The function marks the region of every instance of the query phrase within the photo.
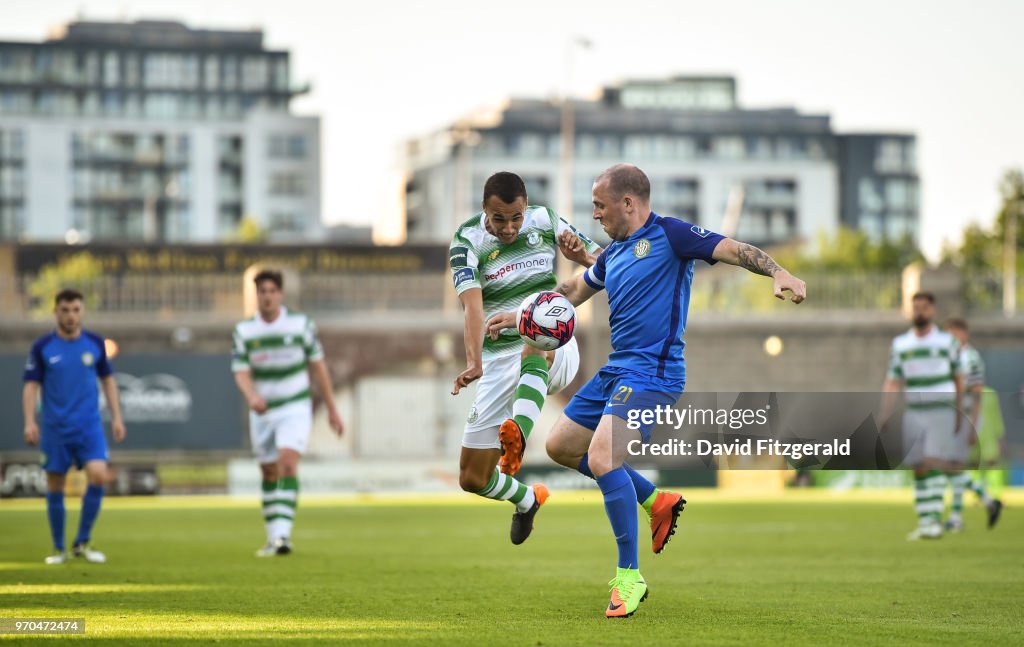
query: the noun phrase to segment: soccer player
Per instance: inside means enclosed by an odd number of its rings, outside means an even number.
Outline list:
[[[919,292],[912,297],[912,328],[892,341],[889,371],[883,386],[884,397],[879,423],[884,426],[892,414],[896,394],[903,390],[906,407],[902,422],[904,461],[914,471],[915,505],[919,526],[908,535],[908,540],[941,538],[943,531],[941,519],[944,508],[943,498],[947,479],[943,471],[954,467],[961,438],[960,411],[963,389],[959,365],[960,346],[953,336],[934,325],[935,299],[931,292]]]
[[[533,293],[556,287],[555,261],[559,248],[568,259],[586,267],[592,265],[600,248],[545,206],[529,206],[524,181],[515,173],[499,172],[488,178],[483,189],[482,211],[458,227],[450,245],[450,263],[454,286],[465,312],[464,339],[467,366],[455,379],[452,395],[479,379],[475,399],[465,424],[460,461],[460,485],[462,489],[488,499],[507,500],[515,505],[510,533],[512,544],[523,543],[532,531],[535,516],[549,494],[543,483],[528,486],[515,479],[526,443],[548,394],[558,392],[572,381],[579,367],[579,354],[575,339],[557,350],[547,352],[525,345],[514,329],[485,339],[485,316],[518,307],[524,298]]]
[[[257,296],[257,313],[234,328],[232,368],[237,385],[249,407],[250,439],[261,469],[263,510],[267,541],[256,553],[259,557],[290,554],[293,550],[291,537],[298,497],[298,466],[301,455],[306,449],[312,427],[311,374],[324,401],[330,427],[340,437],[343,432],[343,424],[335,405],[333,390],[314,322],[307,315],[289,311],[283,304],[283,276],[279,271],[261,270],[254,278]]]
[[[102,424],[97,383],[98,379],[109,407],[113,439],[119,443],[125,438],[126,432],[121,413],[117,387],[102,337],[81,327],[84,309],[82,293],[67,288],[55,296],[56,329],[35,341],[31,349],[24,372],[23,404],[25,441],[31,446],[39,445],[42,452],[42,465],[47,475],[47,513],[55,553],[45,559],[45,563],[53,565],[66,563],[64,490],[67,470],[73,465],[86,471],[88,486],[83,497],[79,527],[72,549],[72,555],[96,563],[106,562],[105,554],[89,547],[91,532],[100,511],[107,475],[108,451]],[[41,424],[36,422],[36,406],[42,390]]]
[[[958,532],[964,528],[962,514],[964,493],[968,488],[976,494],[986,507],[988,519],[988,527],[992,528],[998,520],[1002,509],[1002,501],[990,498],[982,480],[975,481],[963,469],[971,454],[971,447],[977,444],[983,422],[981,418],[982,396],[985,384],[984,363],[977,349],[969,344],[969,333],[967,321],[955,317],[947,322],[946,328],[957,340],[960,346],[960,366],[964,389],[964,415],[961,419],[961,426],[954,438],[954,451],[951,464],[946,474],[952,489],[952,510],[944,525],[945,531]]]
[[[547,452],[553,460],[597,480],[618,547],[618,561],[606,617],[630,617],[649,591],[639,569],[636,500],[655,507],[652,517],[652,542],[656,553],[668,538],[664,529],[676,519],[671,510],[659,509],[655,486],[624,462],[629,441],[649,441],[652,425],[642,425],[639,430],[628,429],[625,423],[630,411],[675,404],[685,385],[683,340],[695,260],[722,261],[774,279],[774,295],[785,300],[784,291],[791,291],[793,303],[801,303],[806,295],[805,283],[787,272],[762,250],[677,219],[659,216],[650,209],[650,182],[641,169],[622,163],[605,170],[595,181],[592,191],[595,217],[613,241],[587,271],[560,284],[557,289],[577,306],[604,288],[608,292],[612,348],[608,362],[573,398],[547,438]],[[509,325],[508,313],[491,321],[490,332]],[[682,500],[666,502],[682,510]]]

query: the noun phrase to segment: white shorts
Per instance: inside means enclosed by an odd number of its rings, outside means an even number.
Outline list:
[[[521,362],[521,353],[512,353],[484,362],[482,376],[477,385],[475,401],[469,413],[465,427],[462,446],[473,449],[501,449],[498,433],[501,423],[512,417],[515,390],[519,381]],[[577,342],[574,337],[568,344],[556,350],[554,359],[549,371],[548,395],[559,392],[573,380],[579,368],[580,360]]]
[[[956,421],[956,411],[951,407],[924,409],[906,409],[903,418],[903,436],[904,464],[910,466],[920,465],[926,459],[949,461],[957,460],[957,442],[961,434],[953,434]]]
[[[250,438],[253,451],[260,464],[276,462],[279,450],[285,448],[304,453],[308,445],[313,420],[311,400],[302,400],[269,410],[260,415],[250,411]]]

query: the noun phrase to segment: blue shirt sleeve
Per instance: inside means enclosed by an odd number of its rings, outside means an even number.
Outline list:
[[[36,341],[31,348],[24,370],[23,377],[23,381],[33,381],[42,383],[45,367],[45,363],[42,353],[42,349],[47,338],[44,337]]]
[[[608,245],[598,257],[594,265],[587,269],[583,275],[584,281],[592,288],[599,291],[604,288],[605,283],[606,261],[606,256],[612,245]]]
[[[99,355],[96,364],[96,372],[99,377],[103,378],[113,374],[113,369],[107,354],[105,341],[103,337],[93,333],[89,333],[90,338],[96,343],[99,349]]]
[[[657,221],[664,231],[676,256],[682,259],[700,259],[712,264],[718,262],[711,257],[718,244],[725,236],[675,218],[662,217]]]

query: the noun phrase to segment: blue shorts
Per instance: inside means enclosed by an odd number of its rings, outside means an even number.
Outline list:
[[[107,446],[101,422],[97,421],[76,433],[66,434],[44,429],[41,432],[42,466],[45,472],[65,474],[73,464],[80,469],[88,462],[94,460],[109,461]]]
[[[631,423],[631,428],[638,427],[644,442],[648,442],[654,423],[645,423],[640,419],[641,412],[660,406],[673,406],[682,393],[684,385],[682,381],[659,379],[652,376],[621,369],[604,367],[576,393],[564,411],[565,415],[578,424],[595,431],[602,416],[608,414],[621,418]]]

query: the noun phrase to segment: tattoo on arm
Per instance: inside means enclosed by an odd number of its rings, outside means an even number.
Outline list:
[[[782,269],[771,257],[762,250],[747,243],[739,243],[737,251],[738,259],[738,265],[748,270],[753,273],[765,276],[772,276]]]

